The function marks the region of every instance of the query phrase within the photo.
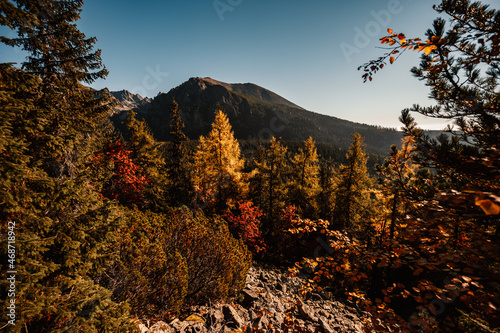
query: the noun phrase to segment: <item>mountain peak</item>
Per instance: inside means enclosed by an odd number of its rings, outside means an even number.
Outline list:
[[[150,103],[152,100],[146,97],[144,98],[138,94],[134,94],[126,90],[122,90],[118,91],[111,91],[110,94],[118,101],[118,105],[116,108],[117,111],[120,111],[132,109],[136,107],[145,105]]]
[[[146,120],[156,139],[163,141],[171,140],[169,127],[172,99],[176,100],[181,111],[181,116],[185,124],[185,134],[192,139],[198,139],[200,135],[205,135],[210,132],[217,108],[221,105],[228,116],[236,138],[253,142],[269,140],[272,136],[279,137],[286,141],[303,141],[311,137],[318,143],[330,145],[345,149],[349,148],[352,139],[351,135],[357,132],[366,138],[366,146],[369,151],[384,154],[391,145],[400,142],[401,134],[394,130],[382,129],[308,111],[298,106],[269,90],[252,83],[228,83],[208,77],[192,77],[187,81],[172,89],[167,93],[156,96],[150,104],[138,108],[138,115]]]
[[[186,81],[197,85],[203,90],[210,86],[221,86],[228,90],[238,94],[241,94],[253,97],[257,99],[273,103],[280,104],[295,108],[304,109],[273,92],[255,84],[251,83],[228,83],[221,81],[219,81],[209,77],[193,77]]]

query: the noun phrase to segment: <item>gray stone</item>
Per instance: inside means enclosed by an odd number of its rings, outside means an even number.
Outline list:
[[[288,292],[287,291],[287,287],[286,284],[281,282],[282,283],[278,282],[276,285],[276,289],[284,293]]]
[[[250,288],[246,288],[242,290],[243,299],[243,305],[248,306],[252,306],[259,298],[257,294],[251,289]]]
[[[213,327],[217,325],[221,325],[224,320],[224,316],[221,310],[219,309],[212,309],[208,314],[207,318],[206,323],[209,327]]]
[[[298,311],[300,316],[304,319],[310,321],[316,322],[317,320],[316,315],[315,317],[314,313],[311,308],[303,303],[301,303],[298,307]]]
[[[230,305],[224,305],[222,310],[224,315],[224,319],[226,323],[226,326],[231,327],[238,329],[243,326],[244,326],[244,322],[241,318],[240,316],[234,308]]]
[[[261,329],[266,328],[269,324],[269,322],[267,318],[263,316],[259,317],[258,317],[253,321],[252,326],[252,328],[256,328],[260,330]]]
[[[140,333],[147,333],[149,329],[148,328],[147,326],[142,323],[140,323],[139,322],[138,327],[140,331]]]
[[[314,302],[318,302],[323,300],[322,296],[316,293],[311,293],[309,299]]]
[[[190,324],[189,325],[189,326],[184,329],[184,332],[187,333],[207,333],[207,329],[203,323],[199,322],[194,322]]]
[[[164,322],[160,321],[151,326],[147,332],[148,333],[174,333],[176,332],[176,328]],[[174,322],[180,322],[177,318]]]
[[[282,303],[278,298],[276,301],[276,305],[275,307],[277,312],[282,312],[282,313],[286,311],[286,310]]]
[[[324,318],[320,318],[319,322],[320,322],[321,327],[325,333],[335,333],[335,331]]]

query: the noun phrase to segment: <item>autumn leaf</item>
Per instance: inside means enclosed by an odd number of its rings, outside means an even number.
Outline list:
[[[393,64],[395,59],[395,58],[391,56],[389,60],[391,64]]]
[[[500,214],[500,206],[499,206],[490,200],[488,199],[481,200],[478,198],[476,198],[475,203],[475,205],[480,207],[484,212],[487,215],[496,215]]]
[[[431,45],[424,48],[424,53],[427,55],[435,49],[438,47],[435,45]]]
[[[393,30],[391,29],[387,29],[387,32],[390,34],[394,33],[393,32]]]

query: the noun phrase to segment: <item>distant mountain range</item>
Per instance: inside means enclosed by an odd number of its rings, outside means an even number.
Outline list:
[[[115,112],[127,111],[128,110],[147,105],[151,103],[151,99],[147,97],[144,98],[137,94],[133,94],[126,90],[116,91],[110,92],[112,96],[117,102],[118,105],[115,108]]]
[[[358,131],[365,139],[367,152],[386,155],[391,145],[400,143],[402,134],[394,129],[384,128],[349,121],[308,111],[271,91],[251,83],[231,84],[208,78],[196,78],[190,79],[166,93],[161,93],[151,100],[130,93],[126,91],[112,92],[113,96],[121,103],[112,119],[119,128],[126,116],[127,108],[134,109],[141,118],[145,119],[157,140],[166,141],[170,139],[169,131],[170,109],[173,97],[178,103],[185,126],[185,134],[192,139],[198,139],[200,135],[206,135],[210,130],[218,105],[223,107],[228,116],[236,137],[240,140],[268,140],[273,136],[280,137],[285,141],[304,141],[310,136],[319,144],[331,145],[345,150],[351,145],[352,135]]]

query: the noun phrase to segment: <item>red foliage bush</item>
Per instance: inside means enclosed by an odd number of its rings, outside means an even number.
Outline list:
[[[131,151],[125,150],[124,144],[118,141],[109,145],[107,150],[104,155],[97,154],[92,160],[100,165],[110,165],[112,172],[111,178],[106,181],[101,194],[108,199],[115,199],[125,205],[129,205],[143,201],[142,196],[143,186],[148,182],[147,178],[139,173],[139,168],[132,160],[129,156]]]
[[[304,257],[314,256],[318,245],[318,238],[321,234],[325,233],[329,223],[321,219],[317,220],[303,219],[299,216],[297,206],[291,205],[283,209],[278,222],[275,227],[268,236],[272,240],[273,248],[272,255],[276,258],[269,258],[272,260],[276,260],[281,263],[293,264],[295,261],[300,260]]]
[[[256,255],[262,254],[266,251],[267,247],[262,236],[261,231],[259,227],[260,223],[259,219],[263,214],[262,210],[255,206],[251,201],[245,202],[239,201],[238,204],[237,214],[231,212],[222,216],[228,221],[228,222],[231,233],[237,237],[243,240],[253,254]]]

